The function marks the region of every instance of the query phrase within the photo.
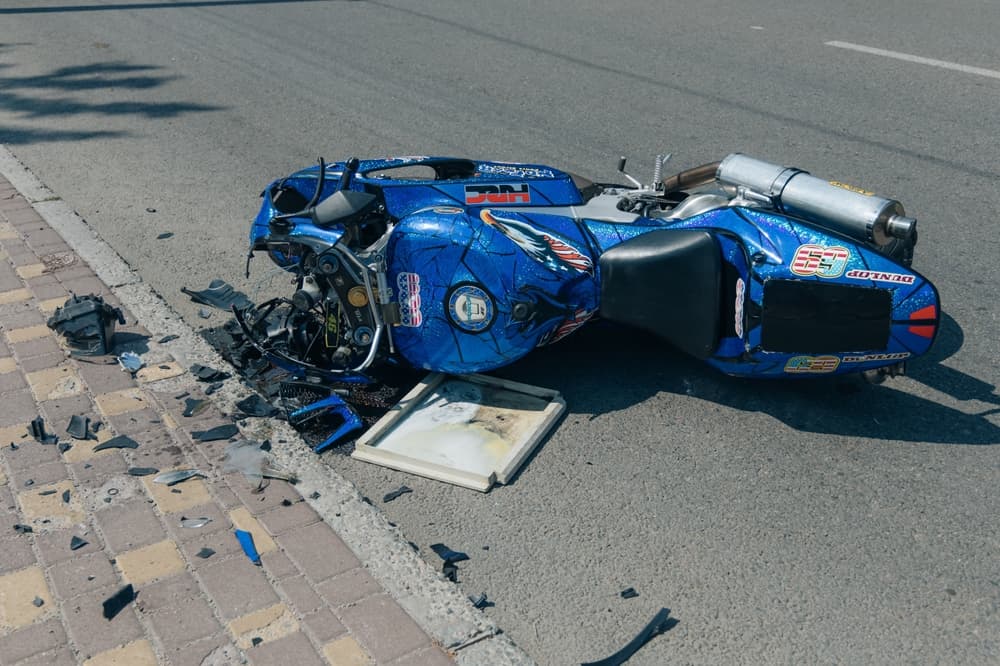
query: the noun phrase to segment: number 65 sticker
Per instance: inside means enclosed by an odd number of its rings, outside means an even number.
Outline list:
[[[814,244],[807,244],[798,246],[790,266],[791,272],[797,275],[806,276],[814,275],[823,278],[834,278],[839,277],[843,274],[851,254],[847,248],[842,246],[825,246]]]

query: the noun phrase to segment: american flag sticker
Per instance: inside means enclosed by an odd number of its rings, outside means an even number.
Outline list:
[[[398,301],[400,312],[400,325],[410,327],[417,327],[421,325],[422,321],[420,290],[420,277],[417,273],[402,272],[397,275]]]

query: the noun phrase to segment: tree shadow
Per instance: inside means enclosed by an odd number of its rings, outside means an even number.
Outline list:
[[[872,439],[971,445],[1000,444],[1000,428],[984,418],[996,410],[973,415],[894,388],[892,379],[881,385],[870,385],[855,374],[813,379],[770,380],[735,378],[720,374],[709,366],[680,353],[653,336],[608,323],[598,323],[551,347],[539,350],[497,374],[516,380],[560,390],[571,412],[597,416],[624,410],[663,392],[717,403],[739,411],[764,413],[799,431]],[[960,400],[978,400],[1000,405],[994,385],[941,365],[940,357],[920,358],[910,364],[911,378]],[[961,346],[962,330],[951,317],[944,317],[937,354],[950,355]]]
[[[183,114],[221,110],[223,107],[190,102],[160,102],[136,100],[90,102],[74,94],[97,91],[119,92],[124,91],[132,97],[136,91],[149,90],[162,86],[180,77],[159,73],[161,66],[133,64],[118,61],[109,61],[57,68],[45,74],[25,76],[0,75],[0,109],[29,122],[47,119],[64,119],[71,116],[140,116],[152,119],[174,118]],[[70,130],[8,125],[0,127],[0,143],[23,144],[41,141],[73,141],[127,136],[128,132],[117,130]],[[11,64],[2,64],[0,70],[9,70]],[[1,44],[1,50],[15,45]]]

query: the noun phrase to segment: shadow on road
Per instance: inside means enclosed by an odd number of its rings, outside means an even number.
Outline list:
[[[735,410],[764,413],[799,431],[884,440],[973,445],[1000,444],[1000,428],[985,418],[996,409],[973,415],[894,388],[892,379],[881,385],[869,385],[856,375],[794,380],[754,380],[728,377],[673,349],[651,335],[607,324],[596,324],[547,349],[540,350],[501,373],[513,379],[560,390],[571,412],[598,415],[624,410],[663,392],[724,405]],[[961,401],[974,400],[1000,405],[994,385],[939,364],[961,346],[962,332],[956,321],[945,315],[934,356],[920,358],[910,364],[910,378]]]
[[[171,82],[179,77],[158,73],[160,66],[128,64],[117,60],[57,68],[45,74],[24,76],[0,75],[0,112],[6,112],[31,123],[53,119],[60,120],[72,116],[142,116],[153,119],[172,118],[188,113],[221,110],[216,106],[186,102],[156,102],[133,99],[95,102],[82,100],[76,93],[107,91],[108,95],[123,93],[133,98],[136,91],[149,90]],[[128,132],[111,129],[60,129],[49,127],[0,126],[0,143],[14,145],[45,141],[72,141],[126,136]],[[2,63],[0,71],[5,74],[13,65]],[[14,46],[3,44],[0,51]]]

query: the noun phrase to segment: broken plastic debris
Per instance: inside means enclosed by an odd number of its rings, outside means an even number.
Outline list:
[[[117,357],[118,362],[122,369],[127,371],[134,375],[137,372],[145,366],[145,363],[139,355],[134,352],[126,351]]]
[[[442,568],[442,572],[446,579],[454,583],[458,583],[457,573],[459,568],[453,564],[445,563]]]
[[[40,415],[30,422],[29,427],[29,433],[39,442],[43,444],[53,444],[58,440],[57,436],[47,433],[46,430],[44,420]]]
[[[214,393],[220,389],[224,386],[224,381],[218,381],[210,384],[205,389],[205,394],[210,395]]]
[[[28,479],[24,482],[24,486],[27,487],[34,485],[34,480],[32,479]]]
[[[66,430],[74,439],[82,440],[86,440],[90,438],[90,421],[89,417],[80,415],[72,415]]]
[[[241,439],[230,443],[226,446],[223,470],[225,472],[241,472],[252,485],[259,485],[265,477],[280,479],[293,483],[297,480],[295,475],[277,466],[273,457],[269,452],[265,451],[255,442],[249,440]]]
[[[235,307],[240,310],[245,310],[253,306],[253,302],[244,294],[236,290],[224,280],[217,278],[210,282],[209,287],[201,291],[195,291],[182,286],[181,291],[190,297],[193,302],[206,305],[228,311]]]
[[[158,240],[162,240],[170,238],[174,236],[174,232],[164,232],[159,234],[156,238]]]
[[[193,364],[189,370],[199,381],[209,382],[220,381],[229,378],[231,374],[200,364]]]
[[[32,604],[36,607],[40,607],[44,605],[45,601],[41,598],[37,596],[33,599]]]
[[[13,529],[18,532],[22,534],[32,533],[34,529],[30,526],[25,524],[18,524],[13,524]]]
[[[61,496],[63,502],[65,503],[69,503],[70,499],[70,490],[64,490]]]
[[[62,306],[57,308],[47,322],[48,327],[64,337],[73,354],[77,356],[99,356],[109,353],[113,345],[115,323],[126,324],[122,310],[105,303],[101,296],[91,294],[83,297],[73,295]]]
[[[209,405],[210,401],[192,398],[187,398],[185,401],[185,409],[182,414],[184,417],[191,417],[201,412]]]
[[[156,209],[151,207],[148,207],[145,209],[147,213],[155,213],[156,211]]]
[[[198,316],[204,319],[207,319],[211,317],[212,313],[208,310],[205,308],[200,308],[198,311]]]
[[[204,547],[196,553],[196,556],[203,559],[207,559],[216,553],[212,548]]]
[[[165,484],[163,485],[172,486],[194,477],[199,476],[203,477],[206,476],[202,471],[195,469],[185,469],[181,470],[176,470],[159,475],[154,479],[154,483]]]
[[[160,338],[160,339],[156,341],[160,344],[164,344],[174,340],[179,339],[180,336],[175,334],[169,334]]]
[[[639,596],[638,592],[632,587],[628,587],[620,592],[620,596],[624,599],[629,599],[634,598]]]
[[[194,529],[203,527],[213,520],[209,517],[200,517],[196,518],[182,518],[180,522],[181,527]]]
[[[228,439],[238,434],[239,430],[235,424],[224,424],[208,430],[202,431],[194,431],[190,434],[195,441],[207,442]]]
[[[235,534],[244,552],[247,556],[254,564],[259,566],[261,564],[260,557],[255,546],[252,534],[247,531],[236,529]]]
[[[127,470],[127,473],[133,476],[140,476],[138,477],[146,476],[158,473],[160,471],[156,468],[150,467],[132,467]]]
[[[405,485],[402,485],[397,489],[385,494],[383,498],[383,502],[390,502],[404,494],[413,492],[412,489]]]
[[[281,411],[255,393],[237,402],[236,406],[241,412],[247,416],[256,417],[272,417],[277,415]]]
[[[581,664],[581,666],[619,666],[624,663],[647,642],[656,635],[673,627],[678,621],[669,618],[669,609],[661,608],[652,619],[635,638],[619,651],[603,660]]]
[[[92,451],[97,452],[108,449],[119,448],[136,449],[140,445],[136,441],[124,435],[119,435],[97,445]]]
[[[441,557],[445,564],[454,564],[458,562],[469,560],[469,556],[463,552],[453,550],[441,543],[430,544],[430,547],[439,557]]]
[[[132,584],[128,584],[103,602],[103,614],[104,618],[111,620],[123,609],[135,600],[135,592]]]
[[[484,592],[475,597],[471,596],[468,597],[470,601],[476,609],[482,609],[496,605],[493,602],[489,601],[486,593]]]
[[[72,444],[68,442],[63,441],[58,443],[57,447],[60,453],[64,453],[72,448]]]
[[[86,540],[74,535],[71,539],[70,544],[70,550],[76,550],[88,544]]]
[[[39,492],[39,496],[47,496],[55,494],[58,491],[54,490],[44,490],[46,491],[41,491]]]
[[[263,642],[263,638],[259,637],[260,636],[256,636],[251,639],[252,648],[253,647],[255,647],[259,645]]]

